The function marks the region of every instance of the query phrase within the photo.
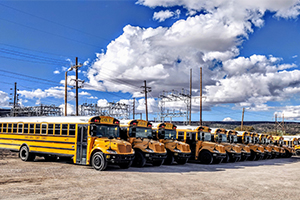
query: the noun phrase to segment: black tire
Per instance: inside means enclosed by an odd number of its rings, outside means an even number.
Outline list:
[[[133,165],[137,167],[143,167],[146,163],[146,159],[143,154],[143,153],[138,150],[135,150],[135,157],[133,161]]]
[[[57,159],[57,156],[51,155],[44,155],[44,158],[45,160],[50,162],[57,161],[58,157]]]
[[[275,153],[271,155],[271,159],[275,159],[276,158],[276,154]]]
[[[200,154],[200,159],[201,163],[206,164],[211,164],[213,162],[213,158],[212,154],[208,151],[204,150],[205,151],[201,151]]]
[[[300,150],[296,150],[296,155],[299,156],[300,156]]]
[[[214,158],[213,160],[213,164],[220,164],[223,160],[223,158]]]
[[[155,161],[154,160],[152,164],[154,165],[152,166],[161,166],[163,164],[164,160],[156,160]]]
[[[256,152],[255,152],[251,150],[251,154],[248,158],[247,160],[252,161],[256,160]]]
[[[123,169],[127,169],[132,165],[132,161],[131,161],[127,163],[123,163],[119,164],[120,168]]]
[[[29,150],[27,146],[22,146],[19,152],[19,156],[22,161],[33,161],[35,158],[35,154],[29,152]]]
[[[182,165],[186,164],[188,160],[188,158],[184,158],[182,159],[178,159],[176,160],[177,164]]]
[[[223,160],[222,162],[224,163],[228,163],[230,160],[230,156],[228,152],[226,152],[226,156]]]
[[[164,164],[167,165],[171,165],[174,161],[174,159],[173,152],[172,152],[168,150],[167,152],[167,156],[165,160],[164,159]]]
[[[105,155],[101,152],[97,152],[93,154],[91,162],[93,168],[97,170],[102,171],[106,169],[107,165],[107,161]]]

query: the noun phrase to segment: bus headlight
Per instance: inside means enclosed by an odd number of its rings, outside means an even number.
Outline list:
[[[177,149],[173,149],[174,153],[175,152],[181,153],[181,150]]]
[[[109,149],[105,151],[109,152],[107,153],[113,154],[117,154],[117,152],[113,150]]]
[[[155,152],[151,149],[144,149],[148,152],[152,153]]]

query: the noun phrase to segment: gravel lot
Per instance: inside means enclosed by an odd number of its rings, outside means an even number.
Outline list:
[[[57,162],[47,162],[38,157],[34,162],[24,162],[15,156],[7,154],[0,154],[0,199],[173,199],[288,199],[299,199],[300,161],[300,157],[294,157],[287,159],[283,159],[252,161],[214,165],[204,165],[196,163],[188,163],[182,166],[178,165],[155,167],[148,165],[143,168],[131,168],[124,170],[116,166],[109,166],[106,171],[99,172],[93,169],[89,166],[82,166],[68,163],[63,161]]]

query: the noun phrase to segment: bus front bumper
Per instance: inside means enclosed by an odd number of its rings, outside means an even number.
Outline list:
[[[120,163],[127,163],[133,160],[134,158],[134,154],[125,155],[113,154],[106,154],[106,158],[109,163],[119,164]]]
[[[147,161],[152,161],[163,160],[167,157],[167,153],[146,153],[144,154]]]
[[[177,152],[173,152],[175,158],[178,159],[190,158],[191,154],[192,153],[184,153],[180,152],[182,153]]]
[[[226,153],[214,153],[212,154],[214,158],[218,159],[222,159],[226,158]]]

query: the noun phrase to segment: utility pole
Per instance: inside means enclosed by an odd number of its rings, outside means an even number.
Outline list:
[[[146,116],[146,121],[148,121],[148,115],[147,100],[147,93],[150,92],[151,92],[151,87],[147,87],[146,84],[146,80],[144,80],[144,86],[141,86],[141,88],[145,88],[143,89],[145,90],[140,93],[145,93],[145,102]]]
[[[277,114],[275,114],[275,132],[277,136]]]
[[[76,116],[78,116],[78,57],[76,57],[76,62],[75,66],[76,64],[75,70],[76,68],[76,84],[75,82],[76,86],[75,84],[76,90]]]
[[[190,100],[189,98],[190,103],[189,108],[189,125],[191,125],[191,112],[192,108],[191,110],[192,106],[192,69],[190,69],[190,91],[189,96]]]
[[[135,119],[135,98],[133,98],[133,119]]]
[[[243,108],[242,112],[242,116],[241,127],[241,131],[243,131],[243,127],[244,115],[245,108]]]
[[[202,67],[200,67],[200,126],[202,126]]]

